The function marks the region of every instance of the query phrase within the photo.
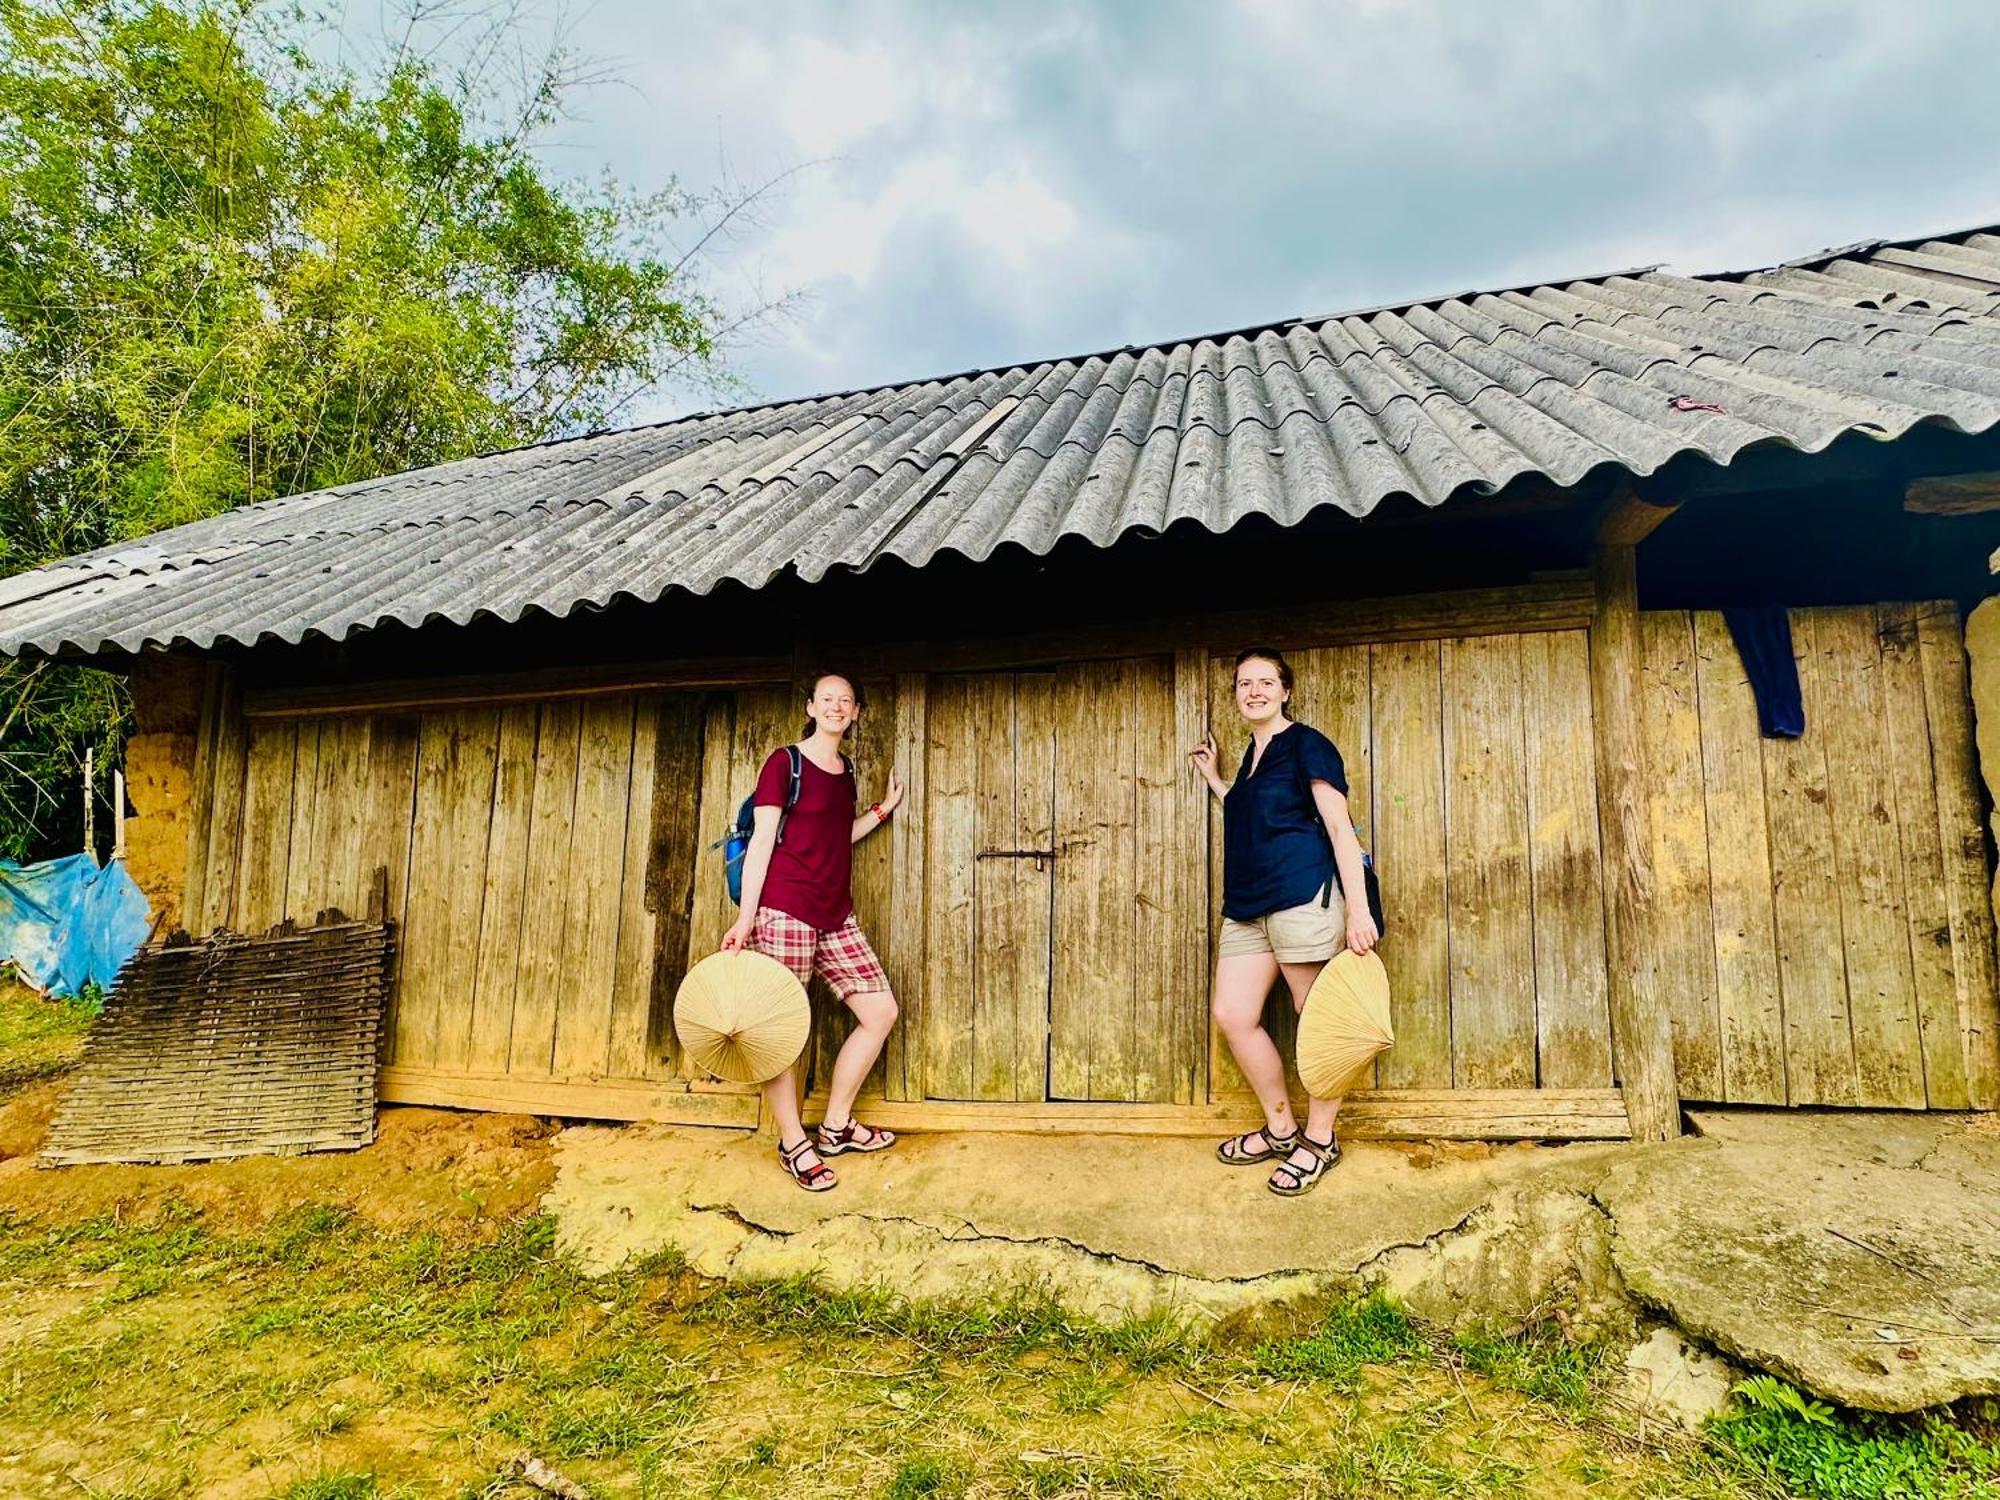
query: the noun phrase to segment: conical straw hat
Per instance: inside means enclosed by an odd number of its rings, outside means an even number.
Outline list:
[[[674,1009],[674,1026],[686,1055],[699,1067],[731,1083],[761,1083],[778,1076],[800,1056],[808,1035],[811,1015],[804,987],[784,965],[764,954],[743,950],[711,954],[692,967],[679,986]]]
[[[1323,968],[1308,995],[1297,1029],[1297,1069],[1308,1094],[1315,1098],[1328,1099],[1343,1096],[1359,1082],[1370,1062],[1394,1042],[1390,1013],[1390,988],[1386,969],[1377,955],[1342,951]]]

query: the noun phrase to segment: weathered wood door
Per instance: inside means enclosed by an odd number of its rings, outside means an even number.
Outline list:
[[[1182,771],[1174,717],[1174,665],[1170,658],[1077,664],[1054,671],[936,677],[931,684],[927,768],[925,1093],[937,1099],[1172,1101],[1192,1027],[1178,1009],[1204,1005],[1204,995],[1179,993],[1174,983],[1179,925],[1205,920],[1175,879],[1177,777]]]

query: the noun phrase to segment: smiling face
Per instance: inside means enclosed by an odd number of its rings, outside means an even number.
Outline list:
[[[860,707],[855,689],[844,677],[830,674],[818,679],[806,703],[807,716],[820,730],[845,736],[859,716]]]
[[[1290,698],[1290,689],[1285,686],[1278,664],[1263,657],[1251,656],[1242,661],[1236,669],[1235,698],[1238,709],[1253,728],[1277,722]]]

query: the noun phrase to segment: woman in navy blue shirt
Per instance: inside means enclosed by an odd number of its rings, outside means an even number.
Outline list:
[[[1235,663],[1235,701],[1252,735],[1233,784],[1221,779],[1213,737],[1191,750],[1190,759],[1224,806],[1224,903],[1211,1012],[1265,1111],[1263,1126],[1222,1143],[1216,1153],[1225,1164],[1248,1165],[1278,1160],[1267,1185],[1278,1195],[1295,1196],[1310,1190],[1340,1158],[1334,1127],[1340,1100],[1311,1099],[1302,1136],[1286,1091],[1283,1060],[1261,1021],[1265,998],[1281,973],[1297,1007],[1301,1007],[1320,968],[1342,948],[1368,953],[1379,937],[1365,900],[1346,903],[1342,891],[1363,892],[1363,854],[1349,815],[1344,767],[1339,751],[1325,735],[1289,716],[1294,674],[1280,652],[1263,647],[1241,652]]]

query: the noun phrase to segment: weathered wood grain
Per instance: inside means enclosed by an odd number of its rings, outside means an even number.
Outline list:
[[[1605,928],[1587,637],[1580,631],[1524,635],[1520,641],[1526,760],[1537,1039],[1537,1081],[1546,1088],[1608,1088],[1612,1081],[1611,1036],[1606,994]]]
[[[653,955],[655,950],[655,920],[649,900],[649,858],[653,827],[660,701],[649,693],[634,698],[619,888],[615,915],[616,931],[609,1004],[607,1074],[612,1077],[644,1078],[655,1072],[650,999]]]
[[[1763,741],[1774,885],[1774,905],[1785,1022],[1790,1101],[1794,1104],[1854,1104],[1859,1094],[1848,1005],[1839,889],[1826,762],[1825,715],[1844,711],[1824,686],[1817,611],[1794,611],[1791,623],[1807,730],[1802,738]]]
[[[653,947],[648,970],[648,1076],[672,1077],[682,1071],[679,1044],[672,1023],[672,1006],[689,964],[689,932],[696,889],[701,876],[721,880],[719,851],[710,851],[700,823],[705,734],[709,705],[703,695],[671,692],[658,700],[651,819],[646,870],[645,905],[652,921]]]
[[[1882,704],[1886,744],[1879,770],[1892,795],[1902,866],[1905,921],[1922,1054],[1925,1101],[1933,1109],[1963,1109],[1971,1106],[1952,958],[1949,903],[1945,882],[1936,777],[1915,606],[1885,603],[1874,612],[1881,659]]]
[[[581,718],[580,705],[573,701],[545,704],[540,709],[522,910],[521,946],[517,969],[508,1074],[524,1077],[546,1076],[554,1070],[554,1044],[560,998],[571,977],[563,972],[569,872],[577,794]]]
[[[432,1058],[443,1069],[468,1066],[474,1010],[473,999],[487,851],[494,806],[494,783],[499,731],[499,710],[487,708],[453,710],[439,715],[448,725],[449,766],[443,791],[441,856],[437,864],[425,867],[430,883],[443,886],[441,900],[429,909],[443,924],[428,972],[435,996],[436,1027]]]
[[[1821,736],[1826,759],[1851,1030],[1857,1073],[1857,1103],[1877,1106],[1920,1107],[1924,1099],[1923,1067],[1904,896],[1893,778],[1882,767],[1884,713],[1879,646],[1872,609],[1854,608],[1814,611],[1826,714],[1807,729]]]
[[[982,680],[971,677],[941,677],[932,679],[928,720],[927,805],[925,981],[925,1085],[930,1097],[974,1098],[973,1017],[978,946],[975,893],[978,840],[976,690]]]
[[[927,755],[928,681],[922,673],[896,677],[891,758],[906,786],[905,799],[886,832],[891,844],[890,886],[887,932],[901,1016],[884,1051],[884,1092],[892,1099],[921,1098],[924,1092],[923,1065],[927,997],[926,906]]]
[[[1182,861],[1176,806],[1182,764],[1176,739],[1174,659],[1156,658],[1134,664],[1134,762],[1132,767],[1133,989],[1129,1099],[1150,1102],[1172,1102],[1183,1070],[1177,1044],[1180,1029],[1177,939],[1182,926],[1199,915],[1176,908],[1177,867]]]
[[[1011,1099],[1041,1100],[1047,1096],[1051,1005],[1053,893],[1056,877],[1053,861],[1038,869],[1031,861],[1006,860],[1014,892],[1012,914],[1017,926],[1013,940],[1012,993],[1014,1049]],[[1014,678],[1014,821],[1011,848],[1054,848],[1054,810],[1056,767],[1055,678],[1051,673],[1019,673]]]
[[[1451,1004],[1443,730],[1439,643],[1417,642],[1373,647],[1372,690],[1375,852],[1389,932],[1381,950],[1390,978],[1396,1044],[1379,1061],[1378,1076],[1382,1087],[1448,1088],[1452,1083]]]
[[[1975,1108],[2000,1108],[2000,982],[1996,981],[1995,936],[1980,789],[1975,760],[1967,659],[1962,628],[1955,608],[1947,603],[1926,603],[1917,609],[1918,640],[1934,754],[1940,833],[1950,924],[1953,970],[1959,1004],[1960,1028],[1966,1044],[1968,1093]]]
[[[1174,925],[1173,1004],[1176,1066],[1173,1099],[1188,1105],[1207,1097],[1210,935],[1213,930],[1208,885],[1209,790],[1186,760],[1186,753],[1207,733],[1210,660],[1205,649],[1184,649],[1176,654],[1174,665],[1175,720],[1172,749],[1175,790],[1176,843],[1170,905]]]
[[[1636,558],[1631,546],[1599,546],[1595,562],[1598,607],[1590,638],[1593,707],[1610,926],[1607,935],[1614,1059],[1635,1140],[1670,1139],[1680,1133],[1680,1111],[1670,1018],[1643,998],[1642,975],[1647,962],[1646,917],[1653,894],[1651,839],[1645,811],[1646,769],[1642,719],[1636,697],[1642,659],[1638,618]]]
[[[1643,926],[1648,960],[1641,971],[1645,1004],[1664,1009],[1671,1020],[1680,1097],[1716,1101],[1724,1098],[1700,724],[1696,692],[1692,621],[1686,611],[1645,611],[1639,616],[1642,675],[1640,706],[1648,771],[1646,804],[1652,853],[1653,893]]]
[[[1724,1097],[1731,1103],[1784,1104],[1787,1099],[1784,1019],[1778,967],[1771,859],[1759,719],[1755,699],[1732,636],[1721,613],[1695,613],[1696,681],[1702,737],[1701,755],[1708,840],[1710,897],[1720,1025],[1720,1057]]]
[[[243,930],[258,932],[284,917],[293,819],[298,725],[253,725],[248,738],[235,909],[236,921]]]
[[[1447,641],[1443,647],[1443,713],[1446,762],[1447,898],[1451,960],[1454,1084],[1469,1088],[1528,1088],[1535,1084],[1534,945],[1526,819],[1526,773],[1521,703],[1519,638],[1503,636]]]
[[[470,995],[471,1021],[466,1067],[475,1071],[505,1071],[510,1060],[517,970],[521,953],[539,714],[535,705],[511,705],[499,713],[490,828]]]
[[[602,1077],[608,1069],[617,927],[634,742],[635,704],[630,696],[587,700],[581,713],[577,781],[562,962],[566,981],[557,1004],[554,1067],[563,1076]]]
[[[204,867],[199,905],[189,902],[189,930],[199,935],[219,927],[241,926],[235,917],[243,836],[242,813],[245,799],[248,751],[247,725],[240,712],[240,692],[233,672],[225,668],[215,695],[208,761],[209,804],[205,821]]]

